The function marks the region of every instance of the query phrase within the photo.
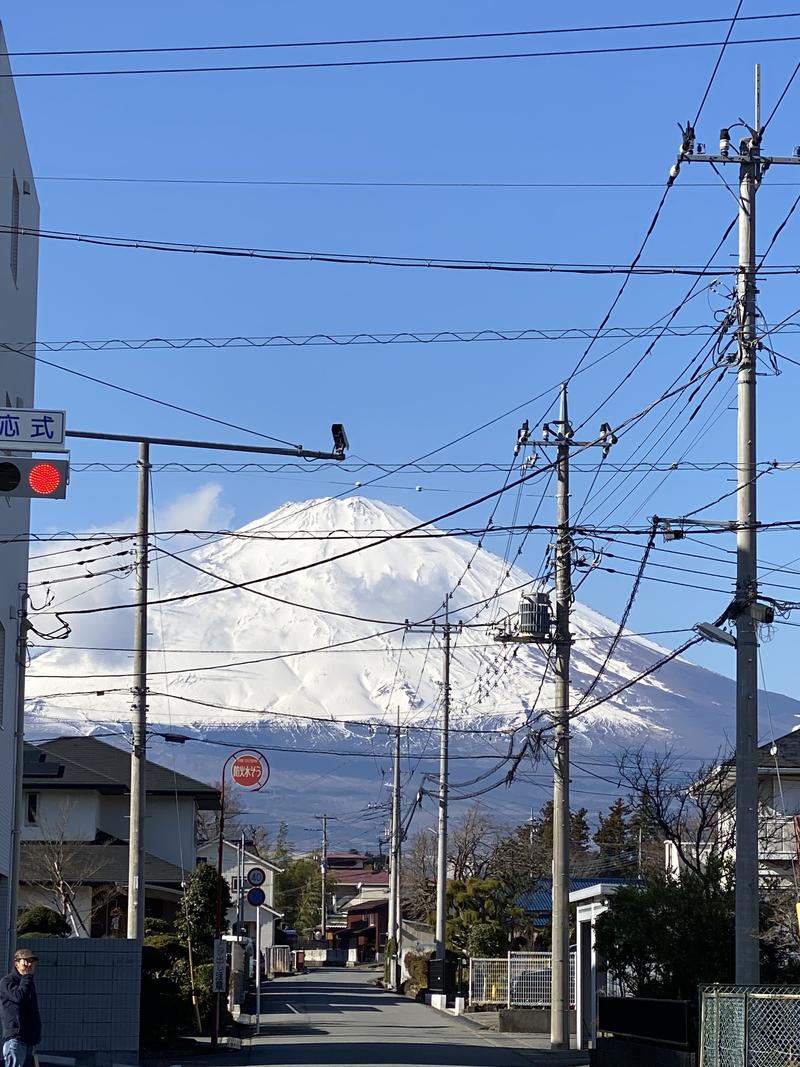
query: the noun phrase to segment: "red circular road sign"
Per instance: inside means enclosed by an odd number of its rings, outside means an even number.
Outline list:
[[[243,754],[236,758],[232,766],[232,778],[237,784],[246,788],[256,788],[266,783],[270,771],[265,760],[255,754]]]

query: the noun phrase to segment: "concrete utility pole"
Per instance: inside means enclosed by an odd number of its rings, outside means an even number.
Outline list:
[[[551,637],[547,623],[541,620],[529,630],[497,633],[498,641],[527,643],[551,643],[554,651],[555,692],[554,697],[554,719],[552,865],[551,1039],[552,1049],[569,1048],[570,970],[569,947],[570,918],[569,905],[571,820],[569,795],[570,773],[570,658],[571,646],[570,615],[572,603],[572,537],[569,504],[570,453],[573,448],[586,449],[597,446],[602,447],[604,457],[617,439],[608,424],[601,424],[599,436],[593,441],[575,441],[568,413],[567,382],[561,385],[560,419],[544,425],[542,440],[530,440],[527,420],[518,432],[517,451],[524,446],[543,447],[556,446],[556,475],[557,534],[555,548],[555,623]],[[530,845],[533,846],[533,815],[531,815]]]
[[[9,957],[12,967],[16,944],[16,920],[18,909],[24,798],[24,737],[25,715],[25,685],[28,648],[28,632],[30,627],[27,608],[28,600],[27,585],[21,585],[20,593],[19,626],[16,657],[17,673],[17,697],[15,731],[16,772],[13,814],[11,853],[11,875],[9,881],[9,914],[11,918],[9,933]]]
[[[758,769],[758,646],[756,623],[748,608],[757,598],[756,396],[756,363],[758,347],[756,327],[756,193],[762,174],[760,155],[760,73],[757,67],[755,131],[747,144],[749,158],[740,163],[739,254],[737,293],[739,316],[738,426],[737,439],[737,575],[735,600],[740,608],[736,615],[736,766],[735,947],[737,984],[759,983]]]
[[[400,767],[401,745],[400,711],[398,706],[397,721],[395,729],[395,747],[393,765],[392,814],[391,837],[390,872],[389,937],[394,940],[395,948],[392,964],[392,983],[395,989],[399,989],[401,950],[401,924],[402,920],[401,897],[401,875],[400,871],[401,841],[400,819],[401,799],[401,780]]]
[[[447,875],[448,791],[448,771],[449,723],[451,694],[450,685],[451,626],[448,615],[443,626],[444,636],[443,703],[440,744],[439,797],[438,820],[436,906],[435,947],[435,959],[444,961],[446,953]],[[449,608],[449,595],[445,605],[446,613]]]
[[[676,167],[684,163],[739,164],[739,250],[737,280],[738,338],[737,515],[737,574],[735,598],[726,615],[736,624],[736,738],[735,977],[737,984],[757,984],[759,980],[759,864],[758,821],[758,645],[756,623],[764,615],[758,603],[757,536],[756,362],[759,343],[757,327],[756,194],[766,169],[774,165],[800,165],[800,155],[770,158],[761,154],[760,65],[755,66],[755,126],[746,128],[748,135],[741,140],[738,152],[731,152],[731,134],[729,128],[721,128],[719,155],[706,153],[703,145],[695,145],[695,131],[687,126]]]
[[[320,817],[322,822],[322,851],[320,864],[321,874],[321,929],[323,942],[327,943],[327,901],[326,897],[327,881],[326,875],[327,871],[328,838],[327,829],[328,815],[326,813]]]
[[[147,663],[147,635],[149,510],[150,473],[149,442],[141,441],[139,445],[138,477],[137,559],[135,589],[136,610],[134,636],[134,672],[131,762],[130,779],[130,807],[127,930],[127,938],[142,942],[144,937],[145,899],[145,856],[144,827],[146,796]]]
[[[557,452],[557,537],[555,554],[556,608],[554,643],[555,705],[555,732],[553,798],[552,940],[551,949],[551,1048],[570,1048],[569,1016],[569,903],[570,869],[569,732],[571,635],[570,628],[570,613],[572,601],[572,542],[569,509],[569,476],[570,444],[573,434],[568,418],[567,383],[561,386],[561,398]]]

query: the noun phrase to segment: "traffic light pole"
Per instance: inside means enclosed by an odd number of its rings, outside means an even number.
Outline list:
[[[149,542],[150,447],[154,445],[228,451],[343,461],[348,443],[343,424],[334,424],[331,429],[335,448],[329,452],[303,449],[229,443],[75,430],[66,430],[67,438],[137,443],[139,447],[138,516],[137,526],[136,609],[134,641],[134,667],[132,739],[131,754],[127,937],[141,943],[144,936],[145,903],[144,836],[146,799],[147,703],[148,552]]]

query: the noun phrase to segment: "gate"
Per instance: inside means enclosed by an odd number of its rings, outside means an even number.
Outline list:
[[[701,987],[701,1014],[700,1067],[786,1067],[800,1063],[800,986],[754,986],[712,985]]]
[[[550,952],[514,952],[503,958],[474,958],[470,960],[469,983],[469,1000],[472,1005],[515,1007],[546,1007],[550,1005],[552,973]],[[575,953],[570,953],[570,970],[569,993],[570,1007],[575,1005]]]

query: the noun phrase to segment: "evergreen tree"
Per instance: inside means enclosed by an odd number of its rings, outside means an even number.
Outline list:
[[[194,954],[198,962],[211,960],[216,924],[217,896],[217,868],[208,863],[201,863],[193,871],[184,891],[184,899],[176,917],[175,926],[179,935],[185,939],[191,937]],[[226,932],[228,925],[225,916],[232,903],[227,881],[223,878],[220,885],[221,897],[222,931]]]
[[[599,827],[592,839],[599,851],[600,859],[614,862],[625,858],[631,850],[631,833],[627,818],[630,810],[623,798],[617,798],[611,805],[606,814],[599,813]]]

